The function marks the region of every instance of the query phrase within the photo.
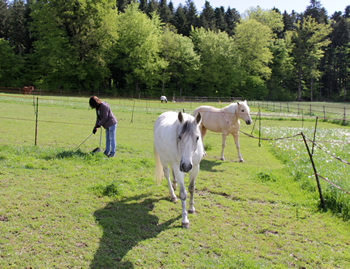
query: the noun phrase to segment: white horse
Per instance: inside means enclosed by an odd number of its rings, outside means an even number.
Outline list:
[[[189,221],[187,216],[186,205],[187,192],[184,183],[184,173],[189,173],[189,182],[188,191],[190,192],[189,207],[188,213],[194,213],[194,198],[195,180],[199,171],[200,163],[203,156],[204,152],[199,126],[201,119],[201,114],[198,112],[195,118],[187,113],[165,112],[156,119],[153,127],[154,141],[155,172],[156,181],[160,184],[163,172],[167,180],[171,199],[174,203],[177,198],[174,192],[177,182],[179,186],[179,195],[182,205],[182,227],[189,228]],[[169,166],[171,167],[173,182],[171,184]]]
[[[241,156],[239,144],[238,134],[240,126],[239,118],[245,121],[248,126],[252,123],[249,106],[246,101],[241,102],[233,103],[221,109],[219,109],[209,106],[201,106],[195,109],[193,113],[194,116],[201,112],[202,118],[200,128],[202,140],[203,140],[207,130],[215,132],[222,132],[222,143],[221,160],[225,161],[224,154],[224,150],[226,143],[226,139],[227,135],[232,134],[237,148],[238,156],[240,162],[245,162]]]
[[[167,103],[167,97],[165,96],[161,96],[161,98],[160,99],[162,103],[165,102]]]

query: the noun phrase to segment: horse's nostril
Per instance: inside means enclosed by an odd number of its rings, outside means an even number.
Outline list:
[[[188,172],[192,169],[192,165],[191,163],[187,165],[185,164],[187,163],[181,163],[180,166],[180,171],[184,172]]]

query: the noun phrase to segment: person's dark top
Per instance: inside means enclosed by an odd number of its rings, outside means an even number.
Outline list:
[[[96,121],[95,127],[100,128],[98,127],[102,126],[106,129],[113,125],[117,123],[117,121],[115,117],[109,107],[108,103],[104,102],[102,102],[96,109],[97,120]]]

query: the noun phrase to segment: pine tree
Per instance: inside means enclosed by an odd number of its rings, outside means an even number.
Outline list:
[[[210,1],[205,1],[205,4],[203,9],[200,15],[200,21],[199,26],[202,27],[207,30],[215,30],[216,28],[216,22],[215,15],[214,11],[209,2]]]
[[[227,30],[226,30],[229,36],[233,36],[235,33],[235,29],[237,25],[240,21],[240,15],[238,11],[234,8],[232,10],[229,6],[226,12],[225,11],[224,18],[227,26]]]

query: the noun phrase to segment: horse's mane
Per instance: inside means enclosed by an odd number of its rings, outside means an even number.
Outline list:
[[[180,133],[181,136],[186,134],[191,135],[193,134],[196,128],[196,126],[193,122],[188,119],[189,120],[186,120],[182,126]]]

